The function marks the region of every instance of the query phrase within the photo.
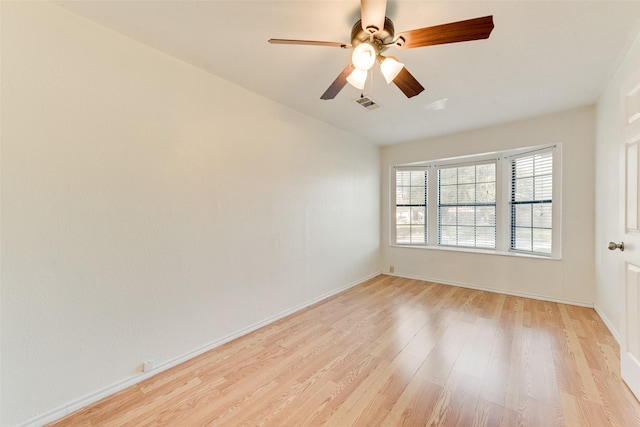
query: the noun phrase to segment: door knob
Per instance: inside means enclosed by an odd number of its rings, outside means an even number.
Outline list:
[[[620,249],[620,251],[624,251],[624,242],[617,243],[613,242],[610,242],[607,249],[612,250]]]

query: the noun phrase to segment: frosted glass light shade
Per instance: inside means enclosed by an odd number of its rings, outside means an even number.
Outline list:
[[[356,68],[346,79],[348,83],[360,90],[364,89],[365,84],[367,76],[367,70],[361,70]]]
[[[361,70],[367,71],[372,68],[376,60],[377,53],[375,49],[371,44],[365,42],[358,45],[354,50],[352,56],[352,62],[356,69]]]
[[[399,62],[395,58],[391,57],[386,57],[383,61],[380,66],[381,67],[381,71],[387,83],[390,84],[400,72],[404,68],[404,64]]]

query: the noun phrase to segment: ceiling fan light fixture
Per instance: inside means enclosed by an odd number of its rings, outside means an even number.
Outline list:
[[[387,83],[390,84],[394,80],[404,67],[404,64],[400,62],[394,57],[380,57],[384,58],[381,63],[380,68],[383,75]]]
[[[368,72],[365,70],[361,70],[356,68],[347,78],[347,82],[356,88],[362,90],[364,89],[365,84]]]
[[[350,43],[319,41],[315,40],[269,39],[268,43],[281,44],[328,46],[353,49],[352,60],[340,73],[320,98],[324,100],[333,99],[348,83],[363,91],[368,72],[378,61],[387,84],[394,83],[408,99],[420,94],[425,89],[397,58],[380,56],[383,51],[392,46],[403,49],[407,49],[486,39],[490,36],[494,26],[492,15],[410,30],[396,35],[394,23],[386,16],[387,8],[387,0],[360,0],[360,18],[352,27]]]
[[[376,60],[377,54],[376,50],[373,45],[367,42],[363,42],[356,46],[353,52],[352,57],[352,62],[356,69],[360,70],[367,71],[372,68]]]

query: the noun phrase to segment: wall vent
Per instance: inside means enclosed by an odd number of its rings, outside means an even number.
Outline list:
[[[362,95],[361,97],[354,100],[356,103],[360,105],[369,110],[373,110],[379,108],[381,106],[374,101],[370,98],[370,97]]]

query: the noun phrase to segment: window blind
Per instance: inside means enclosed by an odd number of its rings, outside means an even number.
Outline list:
[[[553,167],[553,152],[549,150],[511,159],[511,250],[550,255],[552,250],[552,201]]]
[[[406,170],[396,169],[396,242],[399,244],[427,244],[427,229],[426,225],[427,207],[428,174],[425,169],[419,170]]]

